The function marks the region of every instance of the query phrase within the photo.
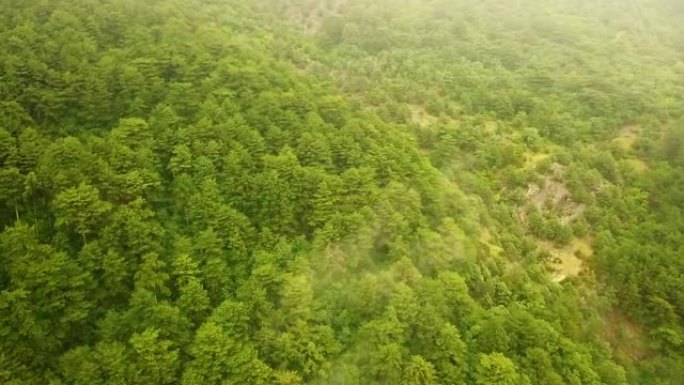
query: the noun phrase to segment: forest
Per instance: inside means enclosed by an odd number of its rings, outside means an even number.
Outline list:
[[[0,384],[15,385],[324,385],[678,385],[684,377],[684,22],[684,1],[673,0],[0,0]]]

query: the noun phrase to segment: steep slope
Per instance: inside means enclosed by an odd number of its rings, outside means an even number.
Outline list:
[[[483,201],[481,216],[487,217],[485,249],[502,250],[507,258],[518,264],[525,249],[505,247],[512,237],[536,244],[539,253],[535,260],[550,260],[553,281],[581,273],[585,277],[572,283],[586,293],[598,291],[601,304],[616,302],[612,305],[633,320],[618,325],[628,325],[637,320],[646,330],[637,337],[611,342],[617,352],[648,345],[662,354],[620,362],[641,368],[631,373],[630,382],[651,383],[660,375],[675,382],[681,371],[682,299],[684,266],[677,254],[684,238],[680,213],[681,147],[682,100],[684,80],[681,16],[682,9],[677,1],[601,2],[515,1],[405,1],[353,1],[321,2],[317,14],[321,21],[314,47],[292,49],[292,56],[308,66],[312,74],[336,78],[339,89],[388,119],[406,126],[436,166],[454,183]],[[606,330],[615,330],[614,313],[594,303]],[[306,14],[310,8],[291,0],[289,14]]]
[[[663,184],[681,180],[683,146],[679,134],[682,65],[673,26],[653,1],[637,18],[659,26],[654,36],[630,25],[633,15],[617,22],[609,18],[623,3],[518,2],[512,15],[507,2],[383,1],[307,1],[303,2],[72,0],[30,3],[4,0],[0,17],[0,347],[0,382],[11,384],[534,384],[615,384],[674,381],[681,369],[681,266],[675,256],[681,244],[681,189]],[[564,250],[580,239],[593,239],[594,256],[582,256],[593,273],[554,282],[549,250]],[[629,345],[605,320],[618,320],[646,348]],[[642,129],[627,148],[621,127],[637,122]],[[634,274],[640,276],[637,289],[621,292]],[[641,172],[628,167],[636,159],[646,166]],[[549,193],[525,194],[533,185]]]

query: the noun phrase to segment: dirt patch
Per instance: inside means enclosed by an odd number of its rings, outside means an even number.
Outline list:
[[[529,205],[519,208],[519,215],[522,221],[527,221],[530,204],[546,216],[552,216],[558,219],[562,225],[567,226],[582,216],[586,209],[586,205],[573,201],[570,191],[562,181],[565,169],[559,164],[552,164],[551,173],[538,183],[529,185],[526,195]],[[587,237],[581,238],[574,237],[566,245],[560,246],[556,242],[545,240],[536,240],[536,244],[550,255],[551,280],[555,282],[560,282],[569,277],[577,276],[585,269],[584,260],[593,254],[593,249],[591,245],[591,238]]]
[[[547,241],[538,241],[539,246],[551,255],[551,261],[550,265],[553,271],[551,278],[553,282],[560,282],[569,277],[573,277],[579,275],[584,268],[584,260],[593,254],[593,250],[590,238],[574,238],[568,245],[561,247],[557,247],[553,242]]]
[[[528,201],[540,211],[554,211],[563,225],[569,224],[582,215],[586,209],[586,205],[577,203],[572,200],[571,194],[566,185],[557,180],[562,172],[557,165],[554,170],[554,175],[545,177],[541,184],[529,184],[526,196]],[[521,213],[521,218],[526,218],[526,213]]]
[[[546,207],[556,208],[570,199],[570,192],[564,184],[556,181],[551,177],[546,177],[543,181],[541,185],[533,184],[529,185],[526,195],[528,199],[537,209],[541,210]]]

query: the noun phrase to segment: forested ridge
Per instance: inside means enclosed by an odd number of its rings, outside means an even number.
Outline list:
[[[576,385],[679,384],[684,376],[684,93],[684,5],[678,0],[479,0],[0,0],[0,384],[49,384],[227,384]]]

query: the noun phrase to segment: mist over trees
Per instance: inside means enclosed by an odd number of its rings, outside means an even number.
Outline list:
[[[673,0],[605,1],[517,0],[211,0],[66,0],[38,1],[0,0],[0,383],[15,385],[50,384],[228,384],[575,385],[678,384],[684,374],[684,31],[682,2]]]

